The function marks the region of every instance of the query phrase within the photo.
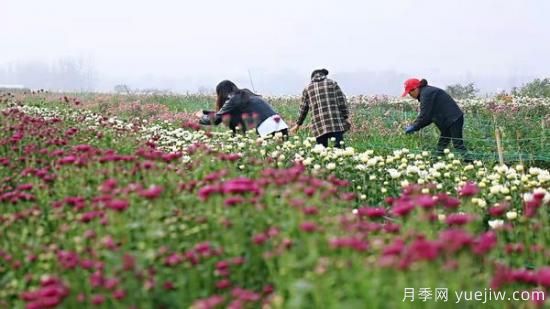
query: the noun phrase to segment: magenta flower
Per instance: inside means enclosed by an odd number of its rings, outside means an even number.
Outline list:
[[[386,215],[386,211],[384,208],[380,207],[362,207],[357,209],[357,215],[360,217],[378,218],[382,217]]]
[[[463,214],[455,213],[447,216],[445,220],[446,224],[451,225],[464,225],[468,223],[473,220],[472,216],[468,214]]]
[[[223,279],[217,282],[216,283],[216,288],[217,288],[221,290],[226,289],[230,287],[231,287],[231,282],[227,279]]]
[[[125,200],[117,199],[106,202],[106,206],[107,208],[120,212],[125,211],[129,206],[129,202]]]
[[[257,245],[261,245],[265,243],[268,239],[268,238],[264,233],[260,233],[253,236],[252,239],[253,243]]]
[[[479,188],[475,183],[471,182],[468,182],[462,186],[459,191],[459,195],[463,197],[470,197],[474,196],[480,192]]]
[[[543,267],[539,269],[536,274],[538,284],[547,288],[550,288],[550,267]]]
[[[411,261],[424,260],[431,261],[437,258],[439,254],[440,249],[440,245],[436,242],[427,240],[422,237],[419,237],[412,242],[407,249],[407,255],[413,260]]]
[[[405,216],[409,214],[414,208],[414,205],[410,200],[406,199],[398,199],[393,202],[392,210],[391,210],[393,215],[398,216]]]
[[[428,195],[420,195],[416,197],[415,198],[415,203],[416,205],[425,209],[430,209],[434,207],[437,203],[437,202],[432,196]]]
[[[147,189],[141,190],[138,194],[142,197],[143,197],[147,199],[154,199],[159,197],[160,195],[164,190],[163,188],[159,186],[153,185]]]
[[[244,202],[244,200],[242,197],[238,196],[231,196],[233,197],[228,197],[228,198],[224,200],[224,205],[230,207],[240,204]]]
[[[72,164],[76,162],[78,158],[75,156],[71,155],[62,158],[58,160],[58,163],[61,165],[67,165]]]
[[[102,305],[105,301],[105,297],[102,295],[96,294],[91,297],[91,303],[94,305]]]
[[[114,299],[119,300],[121,300],[125,298],[126,297],[126,293],[125,290],[121,289],[116,289],[118,290],[113,291],[112,295]]]
[[[300,230],[302,230],[304,232],[311,233],[316,231],[317,230],[317,226],[315,222],[306,221],[300,224]]]
[[[200,309],[212,309],[216,308],[222,304],[223,304],[225,300],[222,296],[216,295],[214,295],[207,298],[197,300],[193,303],[191,307],[193,308]]]
[[[473,240],[472,236],[465,231],[461,229],[448,229],[440,232],[438,239],[443,249],[451,253],[457,252],[461,249],[471,244]]]
[[[496,234],[492,231],[489,231],[482,234],[475,239],[472,244],[472,250],[475,254],[480,255],[484,255],[486,254],[496,246],[497,240]]]
[[[508,206],[505,204],[498,204],[488,209],[489,213],[492,217],[499,217],[504,215],[508,209]]]

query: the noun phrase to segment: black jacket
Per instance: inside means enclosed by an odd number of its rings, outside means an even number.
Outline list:
[[[420,102],[420,112],[413,125],[415,130],[419,130],[427,126],[433,122],[441,130],[446,129],[464,114],[452,97],[443,90],[432,86],[428,85],[420,88],[420,93],[418,99]]]
[[[235,127],[240,126],[244,130],[252,128],[252,127],[257,128],[263,121],[272,116],[277,114],[273,109],[262,97],[255,95],[249,95],[247,100],[245,95],[241,93],[231,95],[231,96],[217,113],[207,111],[203,111],[204,115],[198,122],[202,125],[206,125],[213,124],[217,125],[221,123],[225,117],[228,117],[228,122],[229,128],[235,132]]]

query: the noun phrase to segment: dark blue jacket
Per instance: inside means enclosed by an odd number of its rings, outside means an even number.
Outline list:
[[[420,102],[420,112],[413,125],[416,131],[421,129],[427,126],[433,122],[440,130],[446,129],[464,114],[452,97],[443,90],[439,88],[428,85],[420,88],[420,93],[418,99]]]
[[[249,95],[247,100],[245,95],[241,93],[238,93],[231,96],[217,113],[207,111],[203,111],[204,115],[198,122],[202,125],[206,125],[213,124],[217,125],[222,122],[224,117],[229,117],[228,125],[231,130],[235,131],[235,128],[240,125],[243,129],[254,127],[255,128],[265,120],[270,117],[277,114],[273,109],[261,96],[255,95]]]

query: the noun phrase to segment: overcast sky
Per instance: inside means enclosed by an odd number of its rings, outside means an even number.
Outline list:
[[[0,0],[0,66],[19,61],[37,61],[52,62],[65,57],[80,57],[93,64],[101,88],[110,88],[112,83],[142,83],[150,79],[152,86],[164,88],[195,89],[198,84],[213,87],[218,80],[226,78],[248,82],[248,69],[254,79],[271,81],[261,84],[263,92],[285,91],[292,92],[304,85],[313,67],[327,67],[337,79],[338,74],[390,72],[396,76],[420,76],[443,83],[490,79],[508,81],[519,78],[550,76],[550,1],[546,0],[396,0],[362,1],[284,0],[270,1],[248,0],[218,1],[211,0],[189,1],[96,0],[92,1],[66,0]],[[287,89],[276,86],[277,79],[265,76],[294,77],[299,85]],[[400,85],[391,93],[400,92]],[[368,83],[377,83],[371,78]],[[177,84],[187,82],[189,86]]]

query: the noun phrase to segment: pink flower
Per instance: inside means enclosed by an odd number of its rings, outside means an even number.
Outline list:
[[[472,182],[467,182],[467,183],[463,185],[461,189],[459,191],[459,195],[463,197],[469,197],[474,196],[479,193],[480,190],[476,184]]]
[[[354,250],[360,252],[366,251],[368,248],[368,243],[357,237],[345,237],[343,238],[338,238],[330,240],[330,246],[336,249],[339,248],[349,248]]]
[[[64,269],[74,269],[79,263],[79,258],[77,253],[69,251],[61,251],[57,254],[58,260],[58,261]]]
[[[126,292],[122,289],[116,289],[112,294],[113,298],[117,300],[121,300],[126,297]]]
[[[306,215],[317,215],[319,211],[317,210],[319,209],[313,206],[311,207],[307,207],[303,208],[302,212]]]
[[[119,280],[116,278],[109,278],[105,280],[103,285],[105,289],[110,290],[111,290],[117,287],[119,283]]]
[[[219,306],[224,303],[224,298],[218,295],[214,295],[207,298],[197,300],[193,303],[191,307],[193,308],[200,309],[213,309]]]
[[[198,192],[199,199],[203,200],[201,201],[206,201],[211,195],[222,192],[220,187],[216,185],[209,185],[202,187]]]
[[[403,240],[399,238],[396,238],[393,242],[385,247],[384,248],[382,252],[382,255],[386,256],[391,255],[401,255],[405,248],[405,244]]]
[[[111,179],[108,179],[101,184],[100,191],[103,193],[109,193],[114,190],[117,186],[117,180],[115,179],[109,178]]]
[[[173,267],[179,264],[184,260],[182,256],[180,254],[176,253],[173,254],[165,258],[165,265]]]
[[[317,226],[316,223],[308,221],[306,221],[300,224],[300,230],[304,231],[309,233],[314,232],[317,230]]]
[[[255,182],[254,180],[247,178],[241,177],[243,178],[239,178],[233,179],[228,181],[223,184],[222,190],[224,194],[242,194],[251,193],[257,196],[259,195],[261,191],[259,186]]]
[[[116,249],[117,245],[112,236],[108,235],[102,239],[102,245],[108,249],[112,250]]]
[[[152,186],[147,189],[141,190],[139,193],[139,195],[147,199],[154,199],[159,197],[160,195],[164,190],[162,187],[154,185],[155,186]]]
[[[257,245],[261,245],[265,243],[266,242],[268,238],[264,233],[262,233],[254,235],[252,239],[253,243]]]
[[[223,279],[217,282],[216,283],[216,288],[221,289],[226,289],[230,287],[231,286],[231,282],[227,279]]]
[[[91,303],[94,305],[102,305],[105,301],[105,297],[102,295],[96,294],[91,297]]]

